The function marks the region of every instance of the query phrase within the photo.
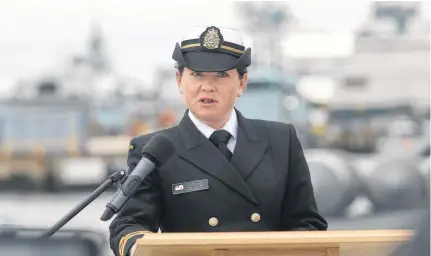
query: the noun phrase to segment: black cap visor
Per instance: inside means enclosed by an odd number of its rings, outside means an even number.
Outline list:
[[[194,71],[199,72],[217,72],[230,70],[235,68],[238,62],[238,58],[226,53],[214,52],[204,52],[189,52],[183,54],[184,59],[187,63],[186,67]]]

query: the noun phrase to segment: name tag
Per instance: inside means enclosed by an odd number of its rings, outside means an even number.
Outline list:
[[[202,180],[198,180],[180,183],[174,184],[172,186],[172,191],[174,195],[198,191],[205,190],[209,189],[209,186],[208,179],[204,179]]]

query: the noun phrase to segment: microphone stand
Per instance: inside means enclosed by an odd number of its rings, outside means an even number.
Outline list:
[[[108,179],[101,185],[83,201],[77,206],[73,209],[65,216],[43,234],[39,239],[48,239],[58,231],[62,227],[74,217],[87,206],[105,191],[112,185],[120,181],[125,177],[126,173],[124,170],[119,170],[108,177]]]

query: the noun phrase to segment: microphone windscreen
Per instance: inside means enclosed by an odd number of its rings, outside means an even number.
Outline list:
[[[155,165],[162,165],[165,163],[174,155],[175,151],[175,146],[172,140],[167,136],[163,134],[155,134],[155,135],[151,137],[147,143],[144,146],[142,150],[142,154],[145,155],[150,156],[154,160],[156,161]]]

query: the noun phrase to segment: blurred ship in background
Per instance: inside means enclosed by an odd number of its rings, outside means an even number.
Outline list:
[[[235,106],[248,117],[293,123],[297,129],[308,159],[319,206],[325,215],[333,216],[348,215],[358,204],[358,198],[365,199],[374,210],[408,209],[420,206],[429,189],[429,52],[429,21],[420,15],[420,3],[374,2],[370,18],[351,40],[346,49],[333,55],[321,54],[311,51],[292,54],[297,39],[303,44],[312,39],[320,38],[326,32],[305,31],[295,27],[295,19],[285,4],[269,3],[239,2],[242,15],[253,18],[244,29],[253,37],[254,63],[250,70],[248,88]],[[137,79],[117,74],[104,47],[104,41],[100,26],[93,27],[86,54],[73,57],[54,74],[29,81],[20,81],[13,96],[0,102],[0,187],[45,190],[57,190],[77,186],[95,186],[119,168],[126,168],[125,159],[129,142],[132,137],[175,125],[182,117],[185,107],[177,91],[173,66],[157,68],[155,84],[149,85]],[[320,41],[313,41],[314,48]]]
[[[176,121],[176,115],[170,109],[178,109],[174,102],[164,98],[163,78],[166,74],[160,74],[160,85],[150,87],[137,79],[117,74],[105,49],[103,35],[99,26],[95,25],[91,33],[87,51],[81,55],[73,56],[56,73],[26,81],[21,81],[15,86],[13,96],[0,102],[0,176],[1,188],[26,188],[47,190],[76,185],[94,185],[105,179],[113,171],[124,166],[124,159],[130,139],[135,136],[173,125]]]
[[[429,19],[423,15],[421,3],[374,2],[368,19],[354,35],[331,36],[327,31],[307,31],[297,27],[290,11],[282,8],[284,3],[265,4],[252,2],[243,2],[240,7],[246,17],[256,17],[249,25],[249,31],[257,40],[252,44],[260,56],[254,56],[260,63],[250,73],[248,88],[236,105],[246,116],[293,123],[298,130],[309,164],[319,208],[327,216],[357,215],[363,213],[421,208],[429,198],[430,152],[430,112],[430,66]],[[286,40],[282,42],[276,37],[281,34],[286,35]],[[272,32],[266,37],[258,37],[268,31]]]

